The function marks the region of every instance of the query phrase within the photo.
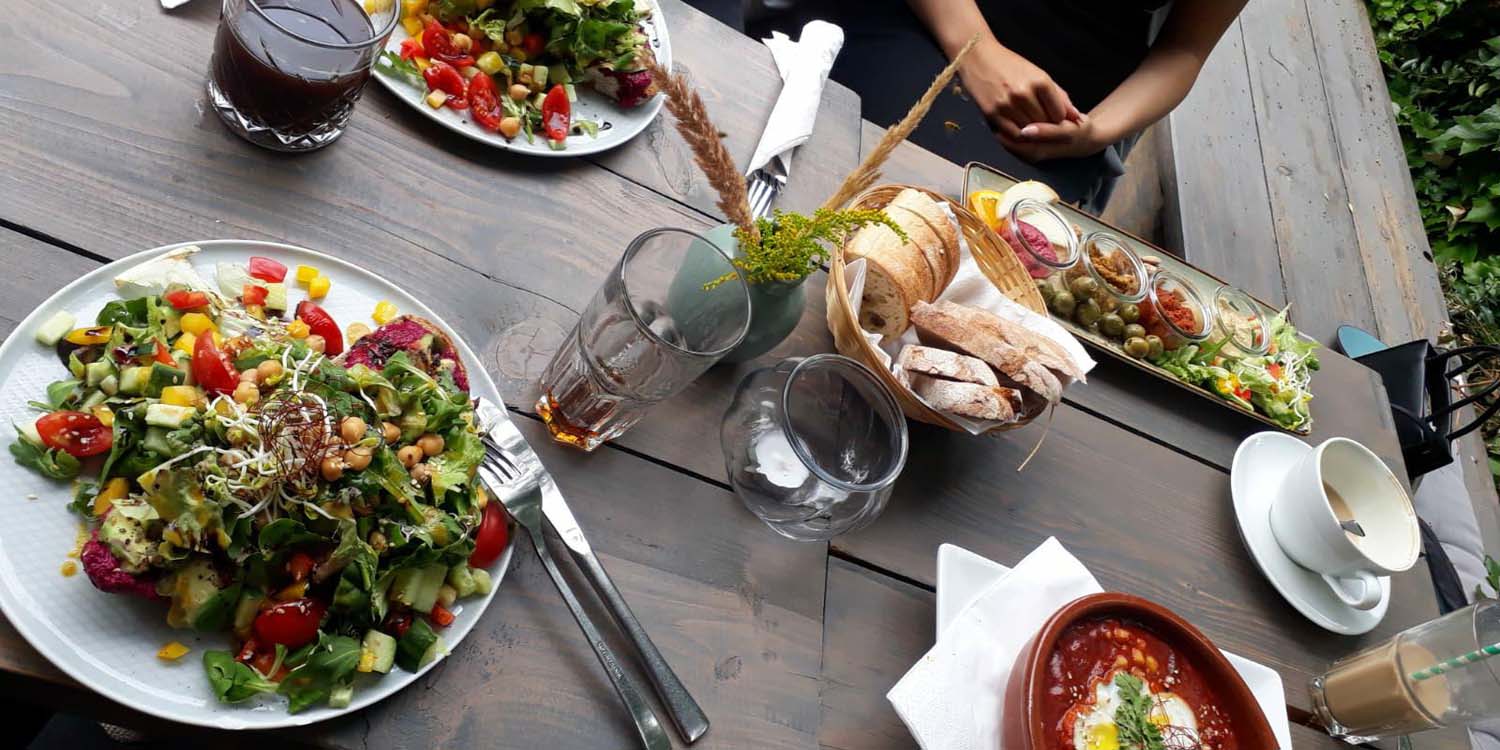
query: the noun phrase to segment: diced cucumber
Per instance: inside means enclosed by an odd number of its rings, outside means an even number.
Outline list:
[[[46,320],[36,331],[35,338],[41,344],[47,346],[54,346],[72,329],[75,322],[74,316],[66,311],[58,311]]]
[[[433,643],[423,653],[418,662],[418,669],[426,666],[434,661],[441,655],[446,653],[446,646],[441,636],[437,636]]]
[[[345,684],[336,685],[331,688],[329,693],[328,704],[329,708],[347,708],[351,703],[354,690],[353,682]]]
[[[259,608],[265,597],[260,590],[252,588],[245,588],[242,592],[233,617],[233,631],[237,634],[246,635],[250,633],[254,621],[259,612]]]
[[[39,433],[33,421],[28,420],[14,426],[22,437],[34,445],[41,446],[45,445],[42,441]]]
[[[152,426],[147,428],[141,443],[142,448],[155,452],[164,457],[173,457],[173,451],[166,439],[167,429],[159,426]]]
[[[565,66],[559,63],[549,67],[548,80],[555,84],[568,84],[572,83],[572,79]]]
[[[481,568],[474,568],[470,571],[475,584],[475,594],[480,595],[486,595],[490,593],[492,586],[492,580],[490,574],[485,570]]]
[[[90,387],[98,387],[105,377],[114,373],[116,369],[112,361],[108,359],[103,359],[90,363],[85,366],[85,376],[86,384]]]
[[[395,663],[403,669],[414,672],[427,662],[429,650],[436,646],[439,638],[430,625],[423,618],[414,618],[411,625],[397,643]]]
[[[474,595],[476,588],[474,579],[466,563],[459,563],[451,568],[447,577],[447,583],[454,588],[460,598]]]
[[[575,85],[571,83],[565,83],[564,87],[570,103],[577,103],[577,95]]]
[[[396,639],[380,631],[372,629],[367,631],[363,639],[362,650],[372,655],[370,663],[370,671],[382,674],[388,673],[393,665],[397,650],[397,643]]]
[[[186,381],[186,369],[175,367],[156,362],[152,364],[149,377],[144,387],[144,395],[155,398],[159,398],[164,387],[171,385],[183,385]]]
[[[150,378],[151,371],[150,367],[137,366],[124,369],[119,377],[119,389],[121,393],[132,395],[141,394]]]
[[[103,403],[109,398],[110,395],[101,390],[94,390],[87,395],[79,405],[79,410],[86,412]]]
[[[439,589],[443,584],[448,572],[447,567],[439,563],[432,563],[420,569],[422,574],[411,607],[416,611],[422,613],[430,613],[436,603]]]
[[[266,283],[267,294],[264,306],[267,310],[282,311],[287,310],[287,292],[285,283]]]
[[[152,403],[147,406],[145,418],[146,425],[175,429],[181,427],[193,418],[197,411],[195,407],[187,406],[180,406],[158,403]]]
[[[415,599],[416,590],[421,581],[422,575],[422,568],[410,567],[397,570],[394,575],[388,593],[389,599],[411,607]]]
[[[109,396],[116,395],[119,391],[119,379],[116,374],[111,374],[102,379],[99,385],[100,390]]]
[[[533,79],[537,87],[544,88],[547,84],[549,76],[549,69],[547,66],[537,65],[533,67]]]

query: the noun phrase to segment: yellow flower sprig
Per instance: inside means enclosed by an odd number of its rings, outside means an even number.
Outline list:
[[[757,232],[753,235],[742,228],[736,228],[734,234],[742,251],[731,260],[749,284],[760,284],[777,281],[792,282],[801,280],[826,265],[830,257],[830,245],[845,243],[851,234],[865,225],[878,224],[891,228],[905,243],[909,237],[883,211],[875,209],[836,209],[818,208],[811,217],[777,210],[772,218],[761,218],[756,221]],[[726,274],[710,282],[705,288],[711,289],[732,278],[734,274]]]

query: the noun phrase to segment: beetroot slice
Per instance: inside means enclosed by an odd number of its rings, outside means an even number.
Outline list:
[[[82,549],[80,557],[83,567],[91,582],[96,588],[107,593],[120,593],[138,595],[150,600],[160,599],[154,581],[142,575],[137,575],[121,570],[119,562],[105,543],[99,541],[97,528]]]
[[[407,315],[399,317],[359,339],[343,356],[346,368],[361,364],[379,371],[393,355],[403,351],[407,352],[415,364],[436,377],[444,369],[450,368],[455,383],[459,389],[467,393],[469,386],[466,371],[451,339],[432,323],[420,317]],[[424,346],[423,339],[431,334],[431,342]]]

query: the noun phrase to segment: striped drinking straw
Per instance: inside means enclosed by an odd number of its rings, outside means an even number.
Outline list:
[[[1426,668],[1412,672],[1409,676],[1412,681],[1422,681],[1447,672],[1458,667],[1487,659],[1493,656],[1500,655],[1500,642],[1443,661]]]

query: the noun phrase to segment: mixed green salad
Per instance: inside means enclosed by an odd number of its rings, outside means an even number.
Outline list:
[[[194,247],[149,262],[115,279],[122,298],[108,301],[93,320],[80,325],[65,311],[44,322],[35,337],[58,353],[60,378],[31,404],[43,413],[33,423],[20,424],[11,451],[18,462],[48,477],[76,482],[71,506],[90,528],[78,560],[97,589],[162,602],[170,626],[229,635],[234,648],[202,654],[208,684],[219,700],[233,703],[271,692],[284,696],[292,713],[315,705],[348,706],[360,673],[373,679],[395,668],[416,671],[445,651],[441,634],[464,598],[489,593],[492,567],[509,543],[508,519],[473,478],[483,454],[465,372],[450,339],[425,319],[395,316],[388,302],[376,306],[376,330],[358,322],[345,331],[311,298],[288,309],[288,267],[267,257],[217,265],[216,286],[203,281],[188,261]],[[327,293],[327,279],[303,265],[296,272],[312,293]],[[189,650],[173,641],[157,654],[175,661]]]
[[[1272,343],[1264,356],[1237,356],[1224,353],[1228,337],[1202,345],[1191,344],[1151,357],[1150,361],[1186,382],[1204,387],[1228,401],[1247,410],[1258,411],[1289,431],[1302,431],[1311,425],[1310,403],[1312,396],[1309,387],[1312,372],[1320,368],[1315,342],[1300,336],[1288,319],[1286,310],[1282,310],[1270,323]]]

